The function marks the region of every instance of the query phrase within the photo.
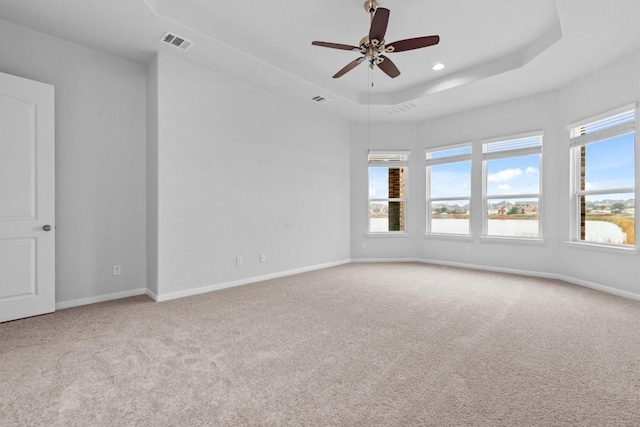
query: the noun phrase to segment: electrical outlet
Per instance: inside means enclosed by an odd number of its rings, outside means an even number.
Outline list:
[[[243,263],[243,258],[240,256],[239,255],[236,259],[236,264],[237,266],[241,266]]]
[[[114,265],[113,268],[113,275],[121,275],[121,265]]]
[[[266,254],[262,253],[264,254],[260,254],[260,262],[266,262]]]
[[[366,248],[366,244],[363,242],[361,242],[360,247],[361,249],[365,249]]]
[[[467,246],[465,250],[468,254],[469,253],[471,252],[471,247],[469,246]]]

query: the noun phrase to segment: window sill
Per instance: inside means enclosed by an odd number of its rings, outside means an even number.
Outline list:
[[[411,236],[412,235],[406,232],[369,232],[367,233],[366,234],[367,238],[379,238],[377,237],[386,238],[410,238]]]
[[[620,254],[626,255],[630,255],[634,256],[638,254],[639,250],[637,247],[625,247],[602,244],[582,242],[572,241],[565,241],[564,244],[568,247],[572,249],[580,249],[593,251],[600,252]]]
[[[424,239],[431,240],[447,240],[465,242],[473,242],[474,238],[472,235],[462,234],[458,234],[436,233],[425,233],[423,236]]]
[[[484,243],[506,244],[529,245],[542,245],[546,243],[546,239],[542,238],[511,237],[501,236],[481,236],[480,241]]]

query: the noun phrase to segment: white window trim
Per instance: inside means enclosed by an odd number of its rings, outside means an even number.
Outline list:
[[[481,241],[492,242],[505,242],[509,243],[520,242],[544,243],[544,217],[543,213],[544,209],[543,195],[544,131],[541,130],[481,140],[482,154],[482,199],[483,207],[482,212],[483,220]],[[506,158],[524,156],[534,154],[540,154],[539,175],[539,193],[521,194],[493,195],[486,194],[488,185],[487,180],[487,161]],[[487,206],[489,200],[499,199],[533,198],[538,197],[538,236],[534,237],[502,236],[488,234],[488,217]],[[486,145],[497,142],[538,136],[541,140],[541,147],[530,147],[519,149],[507,150],[494,153],[485,153],[485,149]]]
[[[580,181],[579,154],[578,148],[596,142],[634,132],[634,144],[636,171],[638,164],[638,159],[640,155],[638,147],[637,132],[639,123],[638,118],[638,101],[568,124],[567,129],[569,136],[570,158],[570,187],[571,191],[570,204],[570,240],[564,242],[567,247],[584,249],[588,250],[621,254],[636,255],[640,249],[640,244],[637,240],[633,245],[617,245],[585,241],[580,240],[580,228],[578,200],[580,196],[585,196],[603,194],[622,194],[627,193],[634,194],[634,198],[638,201],[638,177],[636,172],[635,181],[636,187],[603,189],[599,190],[578,190],[577,186]],[[634,109],[634,122],[612,127],[601,131],[582,136],[571,138],[571,130],[575,128],[619,114]],[[636,217],[634,217],[635,229],[636,237],[640,228]]]
[[[600,243],[577,241],[564,241],[563,243],[568,247],[572,249],[580,249],[601,252],[636,256],[640,252],[638,246],[632,246],[612,245]]]
[[[567,131],[572,129],[583,125],[587,123],[591,123],[597,121],[634,109],[638,108],[638,102],[634,102],[593,116],[587,117],[577,121],[571,123],[567,125]]]
[[[399,231],[377,232],[370,232],[370,231],[365,234],[369,238],[376,238],[380,237],[385,238],[406,238],[411,237],[411,233],[410,233],[406,231]]]
[[[483,139],[480,141],[483,148],[485,144],[489,144],[491,143],[525,138],[538,136],[543,137],[545,132],[542,130],[533,131],[525,132],[517,134],[512,134],[504,136],[488,138]]]
[[[408,233],[409,225],[408,219],[409,205],[407,198],[371,198],[368,194],[366,207],[367,217],[367,228],[366,237],[410,237],[410,233]],[[374,232],[370,231],[370,222],[369,211],[371,202],[393,202],[395,201],[404,202],[405,206],[405,231],[386,231]],[[407,156],[407,161],[367,161],[367,185],[369,188],[369,167],[383,167],[388,168],[403,167],[405,170],[405,196],[409,191],[409,185],[410,178],[409,165],[411,152],[408,150],[369,150],[367,154],[367,159],[370,154],[398,154]],[[370,187],[367,191],[369,194]]]
[[[471,234],[464,234],[442,233],[435,233],[431,232],[423,234],[423,239],[432,240],[444,240],[464,242],[473,242],[475,237]]]
[[[616,127],[610,128],[600,131],[577,137],[571,138],[570,141],[570,147],[577,147],[587,145],[594,142],[605,140],[610,138],[627,134],[635,132],[635,122],[633,123],[627,123],[623,125]]]
[[[528,237],[506,236],[495,236],[491,235],[489,236],[486,235],[478,237],[482,243],[491,243],[523,245],[542,245],[546,243],[546,239],[539,237]]]
[[[472,236],[471,223],[472,225],[472,212],[471,208],[472,198],[471,179],[470,182],[469,195],[466,197],[431,197],[431,174],[430,167],[445,164],[457,163],[466,161],[470,161],[470,176],[473,168],[473,142],[465,142],[463,143],[429,148],[425,149],[425,155],[426,163],[425,170],[426,176],[425,180],[426,188],[426,213],[425,236],[436,236],[442,238],[448,238],[446,237],[467,239]],[[465,234],[451,233],[435,233],[431,231],[431,203],[441,201],[454,201],[457,200],[468,200],[469,210],[469,233]],[[467,154],[458,155],[434,159],[428,159],[428,154],[439,151],[450,150],[458,148],[465,148],[468,147],[471,151]]]

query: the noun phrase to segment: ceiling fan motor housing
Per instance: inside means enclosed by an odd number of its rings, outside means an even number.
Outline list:
[[[366,0],[364,4],[364,6],[365,10],[369,13],[374,13],[376,9],[377,9],[379,5],[377,1],[375,0]]]
[[[383,54],[418,49],[438,44],[440,39],[438,35],[430,36],[417,37],[409,39],[400,40],[387,44],[384,38],[389,20],[390,10],[385,8],[379,8],[377,0],[366,0],[364,4],[365,9],[371,16],[371,23],[368,35],[361,39],[358,46],[343,44],[318,41],[313,41],[312,45],[355,52],[358,52],[363,56],[352,61],[335,74],[332,78],[338,78],[351,70],[366,60],[372,69],[375,65],[391,78],[399,77],[400,72],[394,63]]]

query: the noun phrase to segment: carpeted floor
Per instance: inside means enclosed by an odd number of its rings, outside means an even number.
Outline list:
[[[54,314],[0,324],[0,426],[164,426],[230,425],[415,426],[640,426],[640,303],[556,281],[418,264],[351,264],[162,303],[139,297],[58,311]]]

